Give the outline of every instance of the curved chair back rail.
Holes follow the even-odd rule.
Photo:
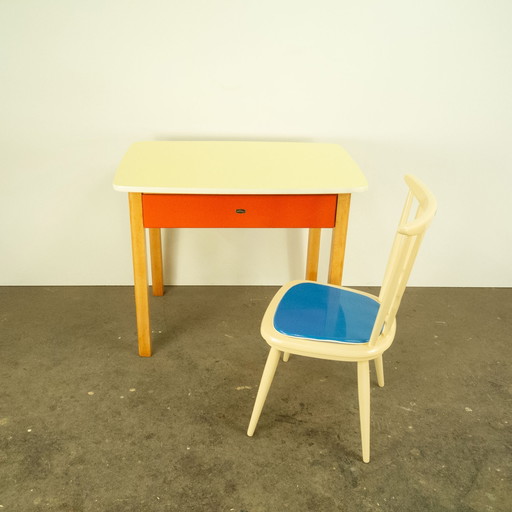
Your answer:
[[[405,175],[405,181],[408,186],[409,190],[389,257],[379,297],[381,304],[374,326],[370,340],[371,346],[387,336],[394,323],[399,306],[425,233],[432,221],[437,209],[437,203],[435,198],[428,188],[418,179],[411,175]],[[412,214],[414,203],[417,204],[416,213]]]

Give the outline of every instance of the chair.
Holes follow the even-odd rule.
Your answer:
[[[425,233],[435,214],[437,206],[434,196],[421,181],[410,175],[405,175],[405,181],[409,190],[378,297],[367,293],[344,287],[307,281],[294,281],[282,287],[271,301],[262,320],[261,334],[271,348],[263,373],[247,433],[249,437],[253,435],[281,355],[286,362],[290,354],[333,360],[357,362],[358,393],[363,462],[370,461],[370,384],[369,361],[374,360],[378,385],[384,387],[384,379],[382,355],[392,344],[396,329],[396,315],[417,253]],[[416,203],[416,212],[411,211]]]

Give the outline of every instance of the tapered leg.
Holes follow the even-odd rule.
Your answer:
[[[290,353],[288,352],[284,352],[283,355],[283,362],[288,362],[290,355]]]
[[[379,357],[374,360],[376,370],[377,380],[379,386],[382,387],[384,386],[384,379],[383,360],[382,355],[379,356]]]
[[[351,195],[349,194],[338,194],[335,226],[332,233],[331,251],[329,267],[328,282],[331,284],[340,285],[342,279],[345,251]]]
[[[308,280],[316,281],[318,276],[318,268],[320,247],[321,233],[321,228],[309,228],[308,247],[307,252],[306,273],[305,277],[307,281]]]
[[[139,355],[147,357],[151,356],[151,336],[149,314],[148,289],[147,266],[146,255],[145,234],[142,213],[142,194],[138,193],[129,193],[130,218],[134,275],[134,283],[138,337]]]
[[[151,263],[152,291],[154,296],[161,296],[164,294],[163,279],[162,249],[161,246],[161,232],[160,228],[149,228]]]
[[[370,386],[369,361],[360,361],[357,363],[358,385],[359,411],[360,415],[360,423],[362,446],[362,452],[363,462],[368,463],[370,459]]]
[[[280,351],[273,347],[272,347],[268,356],[256,398],[248,429],[247,433],[248,437],[253,435],[269,390],[278,365],[281,353]]]

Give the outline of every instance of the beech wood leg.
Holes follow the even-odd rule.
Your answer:
[[[351,194],[338,194],[336,214],[335,227],[333,228],[329,269],[328,280],[330,284],[340,285],[342,278],[345,253],[347,231]]]
[[[318,269],[320,246],[321,232],[321,228],[309,228],[308,247],[307,252],[306,273],[305,277],[307,281],[308,280],[316,281],[318,277]]]
[[[160,228],[149,228],[149,235],[150,243],[151,265],[152,289],[153,296],[161,296],[164,294],[163,277],[162,251],[161,242],[161,232]]]
[[[131,228],[132,250],[134,274],[134,283],[138,339],[139,355],[146,357],[151,356],[151,335],[149,315],[148,285],[145,234],[142,212],[142,193],[129,193],[130,221]]]

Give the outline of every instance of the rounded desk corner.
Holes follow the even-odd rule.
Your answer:
[[[118,185],[120,184],[113,183],[113,187],[115,191],[122,192],[131,193],[129,192],[134,192],[133,187],[131,187],[124,185]]]

